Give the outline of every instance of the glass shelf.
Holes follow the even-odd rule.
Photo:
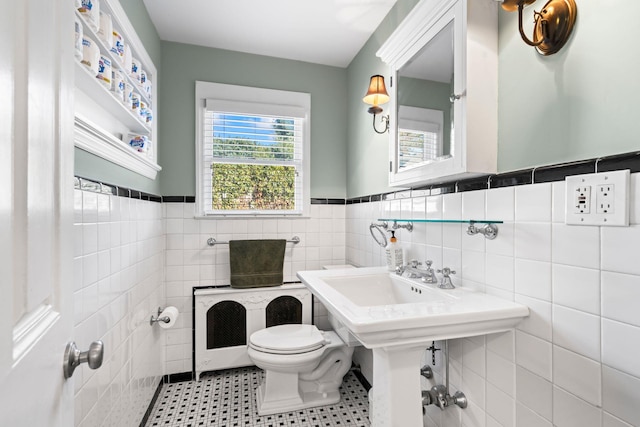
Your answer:
[[[405,229],[412,233],[415,223],[441,223],[468,224],[467,231],[467,235],[483,234],[487,239],[492,240],[496,238],[498,233],[498,226],[495,224],[502,224],[504,221],[494,220],[460,220],[438,219],[401,219],[379,218],[380,224],[371,223],[370,227],[370,231],[376,242],[380,243],[373,233],[373,229],[377,229],[384,237],[382,230],[388,231],[389,230]],[[485,224],[480,227],[476,227],[476,224]],[[392,222],[392,225],[387,224]]]
[[[474,219],[466,220],[459,220],[437,219],[396,219],[382,218],[377,221],[392,222],[401,222],[424,223],[449,223],[472,224],[502,224],[504,221],[494,220],[472,220]]]

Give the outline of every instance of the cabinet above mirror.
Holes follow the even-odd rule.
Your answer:
[[[377,55],[391,68],[390,143],[390,167],[389,182],[391,186],[412,187],[431,183],[472,177],[497,172],[497,115],[498,5],[495,0],[421,0],[378,51]]]

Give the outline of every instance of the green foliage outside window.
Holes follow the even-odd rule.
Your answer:
[[[212,173],[212,209],[217,210],[295,210],[295,167],[253,164],[241,164],[215,163],[211,165]]]
[[[295,123],[293,119],[277,118],[272,121],[248,115],[231,115],[221,113],[214,115],[213,158],[218,160],[211,164],[212,194],[212,209],[219,211],[247,210],[252,211],[288,211],[295,210],[296,180],[296,167],[290,164],[294,159],[294,149],[296,142],[294,136]],[[225,159],[248,160],[243,164],[225,162]],[[271,164],[259,164],[262,159]],[[277,166],[276,162],[284,163]]]

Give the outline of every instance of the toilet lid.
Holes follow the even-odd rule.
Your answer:
[[[286,353],[295,353],[313,351],[325,345],[326,341],[324,336],[314,325],[296,324],[274,326],[254,332],[250,337],[250,344],[255,347],[271,352]]]

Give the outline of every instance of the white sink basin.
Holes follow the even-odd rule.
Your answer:
[[[417,279],[408,279],[386,271],[383,267],[337,270],[307,271],[298,272],[298,277],[326,307],[330,313],[364,345],[369,348],[392,346],[500,332],[512,327],[529,314],[526,306],[494,296],[459,287],[451,290],[441,289],[436,285],[423,283]]]
[[[422,413],[420,373],[421,359],[426,347],[434,340],[441,340],[500,332],[510,329],[530,313],[526,306],[494,296],[459,287],[452,290],[440,289],[436,285],[423,283],[417,279],[408,279],[389,272],[384,267],[313,271],[298,272],[298,277],[325,306],[331,314],[331,323],[338,334],[348,343],[352,335],[357,341],[373,351],[373,378],[371,422],[373,427],[422,427]]]

